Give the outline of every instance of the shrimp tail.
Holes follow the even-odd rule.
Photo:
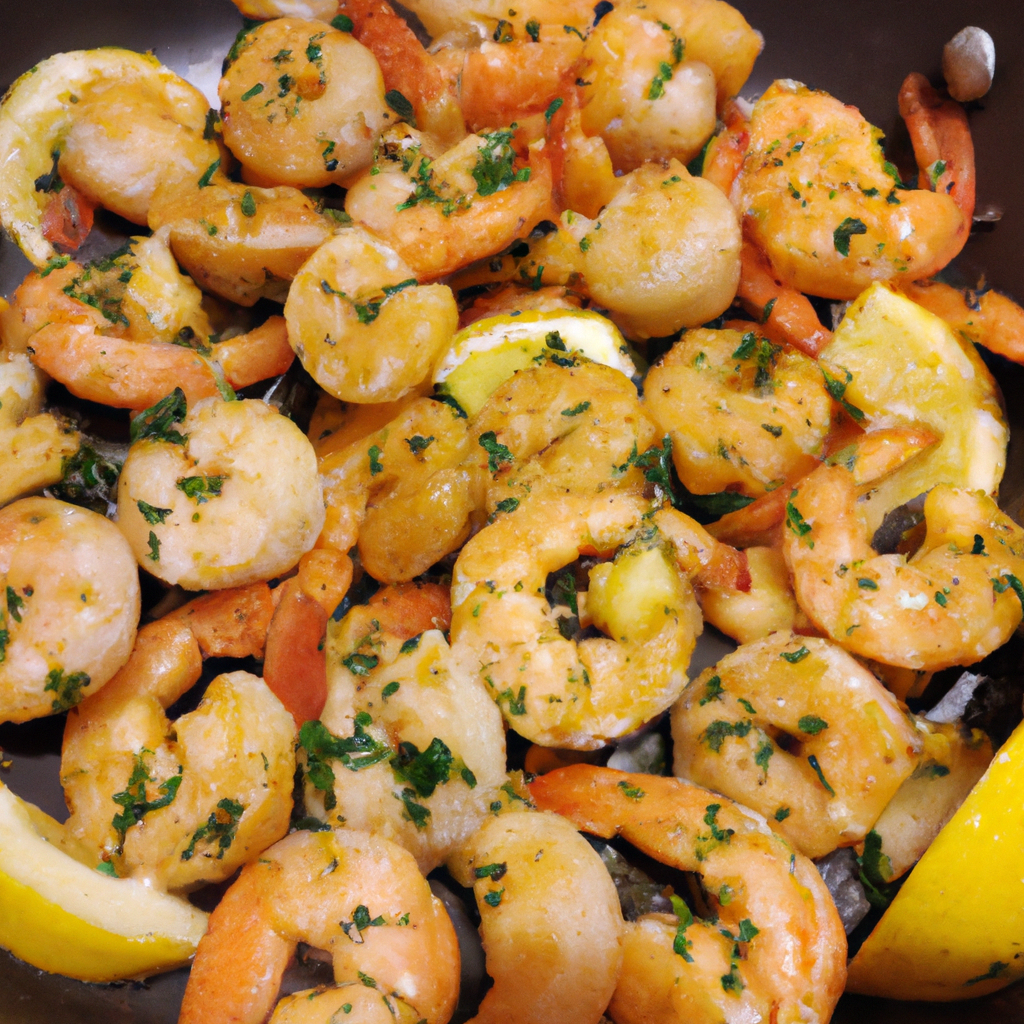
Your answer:
[[[93,226],[95,206],[80,192],[65,183],[62,188],[52,197],[43,214],[41,225],[43,237],[62,252],[74,252],[84,243]]]
[[[909,132],[920,174],[919,187],[932,187],[934,191],[949,194],[965,217],[961,246],[966,240],[975,207],[975,172],[974,149],[966,113],[960,104],[941,96],[930,84],[925,76],[916,72],[908,75],[899,91],[899,109]]]

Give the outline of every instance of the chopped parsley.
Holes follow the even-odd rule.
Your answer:
[[[149,504],[142,500],[138,500],[136,504],[145,521],[151,525],[162,524],[173,510],[168,508],[160,508]]]
[[[147,783],[155,781],[149,772],[142,755],[150,752],[144,750],[134,756],[134,764],[125,789],[112,795],[112,800],[122,808],[112,819],[112,827],[117,831],[122,843],[128,829],[137,823],[149,812],[167,806],[174,800],[183,778],[183,768],[179,764],[177,773],[158,785],[160,796],[154,799],[147,799]]]
[[[417,455],[423,452],[436,440],[435,436],[424,437],[420,435],[414,435],[413,437],[404,439],[412,454]]]
[[[477,192],[483,198],[510,187],[514,182],[524,182],[530,179],[530,168],[523,168],[518,171],[513,171],[514,152],[510,145],[514,132],[510,129],[482,135],[484,143],[479,149],[477,162],[470,172],[477,184]]]
[[[628,781],[624,780],[618,783],[618,787],[622,790],[626,797],[635,802],[642,800],[646,794],[644,790],[637,786],[631,786]]]
[[[401,800],[404,806],[403,816],[415,825],[417,830],[421,830],[426,827],[431,814],[430,810],[415,802],[414,798],[416,794],[412,788],[405,788],[400,797],[395,797]]]
[[[851,236],[866,234],[868,229],[864,222],[857,218],[846,217],[833,232],[834,248],[843,257],[849,257],[850,241]]]
[[[496,907],[500,905],[505,889],[502,888],[498,890],[493,890],[485,894],[483,897],[484,902],[491,907]]]
[[[810,735],[816,735],[828,728],[828,723],[823,719],[814,715],[807,715],[801,717],[798,722],[798,727],[801,732]]]
[[[705,685],[704,695],[699,702],[699,706],[703,706],[714,700],[723,700],[724,692],[719,675],[714,675],[708,679]]]
[[[805,646],[801,646],[796,652],[782,652],[779,656],[791,664],[799,663],[811,653]]]
[[[841,381],[829,374],[826,370],[822,368],[826,389],[834,400],[838,402],[855,421],[859,423],[864,419],[863,411],[849,403],[844,397],[847,386],[853,379],[852,375],[847,369],[845,381]]]
[[[499,881],[507,872],[507,862],[493,863],[474,869],[474,875],[476,879],[488,878],[494,881]]]
[[[397,780],[410,783],[418,796],[422,798],[428,798],[433,794],[437,786],[448,782],[452,774],[453,758],[450,750],[444,742],[435,736],[426,749],[421,752],[416,745],[410,742],[400,742],[397,753],[391,761],[391,766]]]
[[[377,445],[373,445],[368,449],[369,468],[371,476],[375,476],[382,472],[384,468],[381,458],[383,453],[381,448]]]
[[[225,475],[205,476],[197,476],[181,478],[175,484],[176,488],[180,490],[189,498],[200,504],[207,503],[211,497],[220,497],[223,483],[229,478]]]
[[[88,673],[80,671],[65,675],[63,668],[57,668],[48,672],[43,692],[52,692],[56,695],[51,704],[53,712],[62,712],[79,703],[82,698],[82,690],[90,685],[91,679]]]
[[[244,805],[230,798],[224,798],[218,802],[216,810],[210,814],[205,824],[196,829],[188,846],[181,854],[181,859],[188,862],[194,855],[199,842],[210,843],[215,841],[218,849],[215,859],[223,859],[225,851],[229,849],[235,837],[238,824],[244,812]]]
[[[673,952],[678,955],[687,963],[693,963],[694,959],[689,951],[692,947],[692,941],[687,939],[685,935],[686,931],[693,922],[692,913],[687,905],[679,896],[672,894],[670,898],[673,911],[678,919],[676,931],[673,941]]]
[[[753,727],[753,723],[747,718],[735,723],[722,720],[715,720],[703,731],[700,737],[714,753],[720,753],[725,739],[731,737],[743,738],[747,736]]]
[[[202,189],[210,185],[214,175],[221,165],[221,159],[218,157],[204,172],[198,181],[198,188]],[[262,91],[262,85],[258,88]],[[242,98],[245,99],[244,95]]]
[[[324,805],[326,810],[331,810],[337,805],[334,790],[335,774],[328,761],[336,760],[349,770],[356,771],[390,759],[393,755],[390,748],[365,732],[365,727],[373,721],[364,711],[355,715],[354,736],[341,738],[335,736],[318,720],[306,721],[299,731],[299,745],[306,753],[305,775],[315,788],[324,793]]]
[[[822,785],[831,796],[835,798],[835,792],[831,785],[829,784],[815,755],[809,755],[807,759],[812,769],[813,769]]]
[[[256,212],[256,201],[251,191],[247,189],[244,193],[240,203],[240,208],[243,215],[248,218],[255,216]]]
[[[154,531],[150,531],[148,538],[149,551],[146,556],[149,560],[156,562],[160,561],[160,547],[161,543]]]
[[[171,393],[152,406],[131,419],[130,438],[131,443],[147,438],[176,444],[185,444],[188,435],[183,435],[173,426],[183,421],[188,411],[184,391],[180,388],[175,388]]]
[[[511,464],[515,459],[509,448],[497,441],[495,431],[487,431],[478,437],[478,443],[488,454],[488,469],[493,474],[497,474],[500,466],[505,463]]]
[[[385,102],[389,108],[403,120],[410,124],[413,128],[417,127],[415,112],[412,103],[398,89],[390,89],[384,96]]]

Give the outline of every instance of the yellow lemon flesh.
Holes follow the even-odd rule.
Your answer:
[[[590,311],[559,310],[555,311],[530,311],[481,319],[455,335],[448,350],[437,365],[433,380],[447,394],[453,397],[470,417],[475,415],[498,386],[516,371],[533,365],[535,360],[558,356],[559,352],[576,352],[593,361],[604,363],[631,377],[637,372],[622,335],[611,321]]]
[[[102,874],[55,845],[63,829],[31,804],[24,803],[0,782],[0,937],[0,944],[21,959],[42,970],[96,983],[144,977],[187,964],[206,929],[207,915],[183,899],[158,892],[133,879],[119,879]]]
[[[981,996],[1004,987],[1024,975],[1024,785],[1024,724],[1020,725],[994,758],[984,776],[924,854],[867,940],[850,963],[847,990],[862,994],[909,1000],[945,1001]]]
[[[942,319],[879,283],[864,291],[851,305],[829,344],[821,351],[819,360],[836,383],[829,385],[834,396],[846,385],[841,399],[864,414],[864,427],[888,427],[914,423],[927,425],[941,440],[876,485],[862,504],[870,531],[877,529],[885,513],[941,483],[994,494],[1003,475],[1009,434],[992,376],[970,342],[962,340]]]

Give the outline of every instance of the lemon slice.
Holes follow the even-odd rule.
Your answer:
[[[447,351],[437,365],[432,379],[471,416],[475,415],[498,386],[516,371],[528,367],[544,355],[555,356],[561,351],[578,353],[593,361],[606,364],[632,377],[637,371],[623,336],[609,319],[592,312],[567,310],[549,311],[533,311],[480,319],[455,335]]]
[[[62,831],[61,826],[32,805],[25,803],[0,782],[0,944],[21,959],[42,970],[96,983],[144,977],[187,964],[206,928],[207,915],[182,899],[159,892],[134,879],[116,879],[94,870],[55,845]]]
[[[151,55],[112,47],[58,54],[41,62],[19,77],[8,90],[0,107],[0,213],[0,222],[30,260],[40,268],[58,253],[42,234],[41,219],[46,196],[35,189],[36,180],[52,171],[54,159],[72,122],[75,106],[97,87],[148,79],[159,88],[175,87],[181,80]]]
[[[871,532],[878,528],[885,513],[941,482],[994,495],[1002,478],[1009,435],[994,380],[972,344],[959,338],[945,321],[879,283],[864,291],[851,305],[832,339],[818,358],[834,382],[829,384],[834,396],[846,385],[841,400],[864,414],[864,425],[876,428],[923,423],[940,438],[940,442],[878,483],[862,504]]]
[[[1004,745],[962,805],[932,843],[849,966],[847,989],[857,993],[901,999],[941,1001],[981,996],[1001,988],[1024,975],[1024,815],[1021,811],[1021,793],[1024,788],[1024,724],[1020,725]]]

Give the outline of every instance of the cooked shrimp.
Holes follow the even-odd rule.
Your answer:
[[[303,726],[299,741],[305,752],[307,809],[325,821],[374,832],[411,851],[424,874],[439,865],[481,825],[506,778],[504,729],[501,715],[481,682],[455,664],[441,630],[432,627],[410,639],[411,622],[402,622],[397,632],[387,604],[375,603],[354,608],[339,624],[329,627],[327,644],[328,698],[320,720]],[[403,610],[423,592],[428,610],[434,595],[408,587],[396,594]],[[387,598],[390,587],[377,594]]]
[[[466,422],[447,404],[419,397],[379,429],[326,456],[320,463],[327,508],[326,524],[317,544],[346,552],[358,542],[363,562],[372,575],[383,582],[400,582],[414,578],[461,545],[470,533],[474,513],[482,503],[480,479],[472,467],[464,465],[472,450]]]
[[[226,402],[219,399],[204,399],[186,412],[182,392],[176,391],[136,420],[137,439],[129,450],[118,484],[118,523],[140,564],[160,579],[191,589],[218,589],[270,578],[293,567],[305,551],[312,547],[324,521],[322,492],[312,447],[298,428],[272,407],[256,400]]]
[[[552,175],[549,157],[542,141],[530,148],[525,166],[512,149],[513,129],[469,136],[434,159],[425,149],[425,138],[401,125],[384,136],[374,168],[353,184],[346,196],[345,210],[360,224],[387,241],[419,279],[436,279],[476,260],[499,252],[528,234],[541,221],[557,215],[552,200]]]
[[[645,407],[660,429],[669,433],[673,442],[673,459],[682,482],[691,493],[708,494],[731,489],[755,497],[779,486],[787,479],[804,475],[816,466],[831,425],[832,402],[817,364],[795,349],[780,349],[755,331],[697,329],[688,331],[649,373],[645,383]]]
[[[233,0],[237,8],[245,17],[255,19],[266,19],[284,17],[315,19],[328,21],[337,13],[337,0]]]
[[[285,838],[247,865],[212,914],[208,931],[200,942],[182,1002],[179,1024],[204,1024],[212,1020],[263,1024],[274,1006],[285,967],[300,941],[331,953],[336,983],[351,997],[345,1001],[360,1012],[357,1019],[377,1022],[426,1020],[427,1024],[444,1024],[450,1019],[458,994],[460,956],[454,930],[441,902],[431,894],[411,855],[391,842],[364,832],[348,829],[313,833],[301,830]],[[315,990],[303,997],[317,1000]]]
[[[782,1024],[826,1023],[845,983],[846,942],[843,927],[823,881],[813,865],[770,830],[762,818],[728,800],[681,780],[577,764],[545,775],[531,783],[531,794],[541,807],[566,815],[576,826],[606,838],[619,835],[649,855],[678,869],[699,873],[709,918],[695,921],[681,898],[676,917],[654,913],[627,925],[624,965],[608,1014],[620,1024],[770,1020]]]
[[[960,336],[1018,363],[1024,362],[1024,310],[1010,298],[992,290],[977,292],[969,290],[965,292],[938,281],[919,281],[902,284],[901,289],[907,297],[945,320]]]
[[[938,724],[914,717],[924,748],[919,765],[895,794],[873,826],[889,871],[887,881],[902,876],[918,861],[982,776],[992,760],[993,753],[991,741],[982,731],[953,724]]]
[[[96,698],[83,702],[67,720],[61,766],[66,799],[72,812],[65,829],[122,875],[140,878],[162,890],[185,891],[230,877],[235,870],[287,833],[292,803],[295,729],[290,715],[261,679],[243,671],[219,675],[211,682],[198,708],[170,723],[164,710],[195,683],[201,669],[199,646],[184,621],[156,622],[144,627],[129,663]]]
[[[671,704],[686,683],[685,671],[702,625],[688,577],[701,567],[689,550],[680,550],[664,536],[649,502],[633,493],[614,491],[604,494],[541,495],[500,516],[465,545],[454,567],[452,645],[470,672],[484,681],[512,728],[529,739],[547,746],[591,749],[635,729]],[[579,621],[596,624],[608,636],[576,642],[562,636],[559,617],[544,597],[548,575],[575,561],[581,552],[616,553],[615,560],[592,568],[587,595],[577,597]],[[659,516],[686,518],[675,512],[661,512]]]
[[[115,526],[97,513],[50,498],[23,498],[0,510],[0,588],[6,595],[0,609],[0,720],[20,722],[66,710],[103,686],[127,660],[134,642],[140,611],[140,594],[137,567],[124,539]]]
[[[387,93],[399,92],[412,106],[412,122],[443,145],[454,145],[466,134],[464,121],[454,91],[446,81],[434,58],[428,53],[405,20],[398,16],[386,0],[343,0],[338,5],[339,12],[351,20],[353,36],[373,53],[379,64]],[[488,127],[505,121],[489,121]]]
[[[0,463],[0,506],[29,493],[59,482],[63,474],[63,460],[79,450],[80,437],[72,425],[61,417],[41,410],[44,396],[43,376],[31,363],[27,355],[20,353],[6,353],[0,348],[0,448],[5,454]]]
[[[923,189],[901,191],[878,146],[879,133],[852,107],[791,81],[774,82],[755,107],[750,121],[750,147],[737,183],[738,206],[744,218],[744,229],[769,259],[778,280],[803,292],[838,299],[852,299],[875,280],[897,283],[927,277],[946,265],[961,250],[971,225],[952,196]]]
[[[1024,532],[985,495],[938,484],[927,496],[924,511],[927,532],[921,547],[909,560],[901,555],[878,555],[870,546],[852,474],[841,466],[819,468],[797,486],[788,499],[784,551],[793,576],[797,601],[816,626],[850,652],[888,665],[927,670],[974,663],[1004,643],[1021,621],[1022,603],[1017,594],[1024,576]]]
[[[691,177],[684,166],[673,159],[666,168],[648,163],[620,179],[620,188],[595,221],[571,212],[563,214],[560,230],[534,246],[530,258],[519,265],[518,274],[527,281],[536,276],[539,283],[564,284],[575,274],[579,279],[577,287],[605,309],[629,337],[668,336],[683,327],[697,327],[722,313],[734,299],[739,273],[740,230],[733,209],[719,189],[703,179]]]
[[[516,373],[493,393],[469,424],[470,437],[477,442],[466,456],[486,484],[486,512],[504,511],[547,491],[593,493],[613,487],[638,491],[644,489],[644,470],[636,464],[636,452],[647,452],[657,439],[654,425],[645,414],[632,381],[619,370],[599,363],[585,362],[579,365],[539,364]]]
[[[783,631],[741,647],[691,682],[673,709],[674,773],[709,787],[775,820],[777,830],[807,857],[820,857],[841,845],[853,845],[864,837],[900,786],[917,765],[922,743],[914,726],[900,710],[894,697],[847,653],[827,641]]]
[[[369,166],[379,133],[392,116],[385,103],[383,78],[374,56],[349,34],[322,22],[281,17],[258,26],[242,37],[219,85],[226,145],[241,163],[246,181],[260,186],[289,185],[299,188],[346,184]]]
[[[633,170],[646,161],[662,161],[673,158],[685,163],[692,159],[714,132],[717,102],[737,94],[748,76],[764,42],[731,5],[713,0],[659,0],[655,3],[635,1],[615,6],[591,31],[583,52],[582,126],[587,135],[602,135],[617,170]]]
[[[203,138],[209,104],[200,92],[150,56],[112,47],[58,54],[36,65],[13,85],[0,108],[0,149],[8,156],[0,173],[0,221],[37,268],[58,254],[41,231],[45,209],[60,197],[36,189],[36,180],[52,174],[55,151],[59,156],[59,176],[78,191],[132,221],[145,225],[149,202],[157,185],[199,180],[220,155],[216,144]]]
[[[570,823],[554,813],[527,811],[490,817],[449,861],[448,868],[462,885],[473,887],[481,919],[480,930],[486,955],[486,971],[494,981],[472,1020],[473,1024],[494,1024],[513,1020],[520,1024],[597,1024],[613,993],[621,962],[623,923],[615,887],[601,859]]]
[[[560,130],[555,134],[556,156],[561,158],[556,177],[556,191],[564,207],[595,220],[619,189],[620,180],[616,178],[610,154],[601,136],[587,136],[582,128],[578,101],[574,93],[569,93],[566,103],[558,112],[561,116]]]
[[[504,33],[512,32],[514,38],[533,37],[526,25],[532,21],[539,27],[537,32],[542,32],[545,25],[554,25],[562,32],[564,24],[584,34],[594,18],[593,5],[586,0],[533,0],[510,9],[504,0],[412,0],[404,5],[419,17],[429,33],[435,38],[451,34],[454,38],[470,32],[483,37],[492,37],[500,22]]]
[[[154,230],[169,224],[169,241],[178,262],[204,288],[241,305],[250,306],[263,297],[284,301],[288,285],[305,261],[329,238],[335,224],[329,216],[318,211],[312,200],[296,189],[285,187],[264,189],[220,180],[200,189],[178,189],[158,193],[150,210],[149,223]]]
[[[514,315],[529,311],[552,312],[563,310],[577,310],[581,308],[581,299],[563,286],[542,287],[536,290],[511,284],[476,297],[471,304],[460,314],[460,328],[464,328],[481,319],[505,315]]]
[[[343,229],[314,253],[297,275],[289,291],[285,312],[290,341],[304,367],[326,391],[346,401],[374,403],[397,400],[423,381],[457,327],[458,317],[455,299],[447,285],[417,285],[415,272],[393,249],[358,226]]]

